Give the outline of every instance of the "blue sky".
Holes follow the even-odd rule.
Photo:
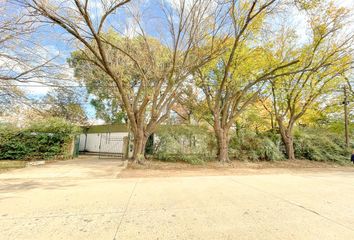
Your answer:
[[[47,59],[55,57],[55,63],[61,66],[62,70],[68,77],[73,79],[73,81],[62,80],[59,84],[62,85],[79,85],[77,81],[74,78],[73,69],[70,69],[67,63],[67,58],[70,57],[70,53],[78,47],[76,42],[72,40],[71,36],[66,33],[63,29],[55,25],[41,25],[41,26],[32,37],[32,41],[46,50],[40,49],[38,47],[37,51],[42,51]],[[113,27],[123,34],[130,35],[135,35],[138,30],[138,28],[132,18],[128,18],[126,13],[127,9],[123,9],[112,15],[106,20],[105,31],[109,28]],[[147,1],[140,1],[139,7],[147,10],[143,16],[145,24],[144,29],[148,34],[158,37],[158,33],[156,30],[156,25],[162,24],[159,18],[161,17],[162,13],[156,5],[158,1],[151,0]],[[36,83],[28,83],[22,88],[31,99],[41,99],[54,88]],[[95,19],[99,19],[103,11],[100,0],[90,0],[91,17],[95,23]],[[95,120],[95,110],[90,103],[91,95],[84,105],[87,115],[91,120]],[[129,11],[135,11],[132,6]]]

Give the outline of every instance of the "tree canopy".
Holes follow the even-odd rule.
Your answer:
[[[46,107],[36,108],[43,116],[59,116],[76,123],[81,124],[88,121],[84,102],[94,106],[96,117],[106,122],[127,124],[131,132],[133,144],[133,160],[144,163],[146,142],[157,130],[160,125],[184,124],[201,126],[214,134],[210,144],[216,148],[215,154],[219,161],[226,162],[232,157],[242,156],[245,148],[264,159],[279,159],[283,152],[290,159],[296,159],[298,138],[313,133],[307,130],[305,135],[298,134],[298,129],[322,127],[329,132],[339,131],[338,123],[342,117],[342,103],[348,113],[348,105],[353,95],[353,49],[352,12],[333,1],[303,0],[230,0],[226,1],[206,0],[153,0],[142,4],[128,0],[97,1],[83,0],[54,1],[40,0],[14,1],[12,3],[21,8],[22,17],[12,16],[1,23],[0,32],[4,33],[0,38],[0,44],[3,57],[10,60],[0,62],[1,93],[0,110],[4,112],[13,103],[13,99],[20,100],[35,108],[34,103],[42,102]],[[38,56],[23,43],[23,35],[28,39],[38,28],[52,26],[65,37],[70,46],[71,53],[66,62],[73,71],[74,86],[64,84],[65,76],[58,71],[56,59]],[[15,84],[32,83],[48,84],[55,89],[37,101],[30,102],[26,93]],[[258,150],[244,143],[258,137],[254,142]],[[343,101],[343,88],[346,95]]]

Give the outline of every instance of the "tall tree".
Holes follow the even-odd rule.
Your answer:
[[[39,103],[45,111],[44,115],[47,116],[64,118],[66,120],[72,123],[79,124],[83,125],[83,124],[87,123],[87,117],[83,106],[86,101],[87,97],[84,91],[79,89],[67,88],[55,88],[45,96],[43,98]]]
[[[141,10],[147,7],[142,5],[127,4],[130,0],[122,0],[100,1],[100,8],[103,12],[98,16],[94,12],[90,1],[74,0],[60,3],[56,1],[38,0],[24,0],[24,5],[28,7],[33,15],[37,15],[41,19],[61,27],[82,45],[80,49],[83,56],[82,61],[88,62],[93,65],[103,73],[117,89],[118,97],[121,102],[129,120],[129,124],[134,137],[134,145],[133,158],[137,161],[143,161],[143,155],[147,139],[155,130],[157,125],[164,121],[168,116],[170,110],[176,100],[180,87],[197,67],[206,63],[215,52],[214,45],[209,46],[208,50],[199,51],[204,46],[206,38],[219,29],[209,27],[211,22],[217,21],[218,14],[210,10],[213,0],[204,0],[156,1],[154,5],[155,10],[159,6],[162,17],[158,19],[154,17],[149,18],[151,22],[147,22]],[[117,11],[125,6],[128,23],[135,27],[128,30],[126,36],[121,37],[107,32],[108,28],[119,28],[120,23],[109,26],[108,22],[114,18],[119,19]],[[154,31],[156,36],[160,32],[159,41],[150,36],[147,29],[153,25],[158,26],[162,24],[162,29]],[[123,69],[122,65],[128,68]],[[123,75],[128,72],[128,76]]]
[[[294,126],[316,102],[323,95],[339,88],[342,74],[349,70],[352,63],[353,45],[353,33],[346,32],[349,16],[348,10],[336,7],[333,3],[324,3],[306,12],[309,19],[309,27],[312,34],[307,43],[293,35],[285,34],[279,37],[277,44],[278,50],[274,55],[279,56],[287,55],[296,56],[301,61],[292,67],[296,73],[289,75],[277,78],[271,82],[270,90],[271,89],[273,109],[279,129],[282,140],[286,148],[286,152],[289,159],[295,159],[294,149],[293,130]]]
[[[264,24],[265,18],[271,14],[278,2],[274,0],[254,1],[239,1],[233,0],[227,2],[228,10],[227,20],[231,25],[231,37],[226,43],[226,53],[200,69],[197,74],[198,83],[204,94],[211,115],[210,122],[213,126],[218,145],[218,160],[224,162],[229,161],[228,151],[229,139],[229,132],[237,117],[255,100],[265,81],[278,76],[278,72],[287,68],[298,61],[290,59],[284,59],[276,60],[266,46],[259,42],[257,38],[264,28]],[[285,74],[283,70],[281,74]]]
[[[108,99],[94,98],[96,99],[91,99],[90,103],[95,109],[96,113],[96,117],[105,121],[105,123],[111,123],[126,124],[127,122],[127,117],[125,112],[124,112],[117,99]]]
[[[107,123],[127,123],[127,117],[123,107],[122,102],[119,96],[119,92],[112,82],[111,78],[96,65],[93,62],[86,60],[89,53],[83,53],[81,49],[78,51],[74,51],[68,59],[69,66],[74,69],[74,74],[76,78],[81,84],[85,86],[88,92],[92,97],[90,101],[91,106],[95,108],[96,113],[96,117],[103,120]],[[109,54],[117,54],[121,56],[119,52],[112,49]],[[124,67],[123,65],[120,67]]]

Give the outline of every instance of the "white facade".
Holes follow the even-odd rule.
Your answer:
[[[80,137],[80,142],[79,151],[95,152],[114,153],[122,153],[124,152],[123,145],[123,139],[124,137],[128,137],[128,132],[112,132],[110,133],[95,133],[81,134]]]

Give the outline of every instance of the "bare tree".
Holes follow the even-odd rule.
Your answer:
[[[32,84],[52,84],[56,81],[65,78],[61,71],[62,67],[55,63],[57,57],[57,53],[50,52],[46,47],[39,44],[38,26],[25,15],[24,9],[15,6],[12,1],[4,0],[0,2],[0,97],[0,106],[1,104],[0,114],[10,110],[16,105],[23,105],[32,109],[40,115],[42,112],[39,107],[36,107],[21,86]]]
[[[142,161],[147,138],[154,132],[158,124],[162,123],[168,117],[169,113],[179,94],[180,87],[189,76],[200,66],[209,61],[217,50],[211,43],[206,48],[206,40],[211,31],[218,31],[218,29],[207,27],[219,16],[213,12],[209,8],[214,5],[212,0],[203,1],[201,0],[159,1],[160,11],[164,14],[154,24],[162,23],[161,31],[163,39],[159,40],[150,36],[139,5],[129,4],[130,0],[114,0],[101,2],[101,14],[95,16],[89,1],[72,0],[59,3],[55,1],[33,0],[20,1],[31,11],[31,15],[39,20],[54,24],[62,28],[81,44],[81,59],[101,70],[117,88],[117,95],[128,117],[131,130],[134,136],[134,151],[133,158],[137,161]],[[124,8],[130,20],[135,26],[133,36],[111,37],[109,31],[123,35],[117,24],[109,24],[108,22],[113,19],[118,20],[117,11]],[[129,73],[129,80],[123,76],[124,71]],[[123,59],[124,63],[116,62]]]

